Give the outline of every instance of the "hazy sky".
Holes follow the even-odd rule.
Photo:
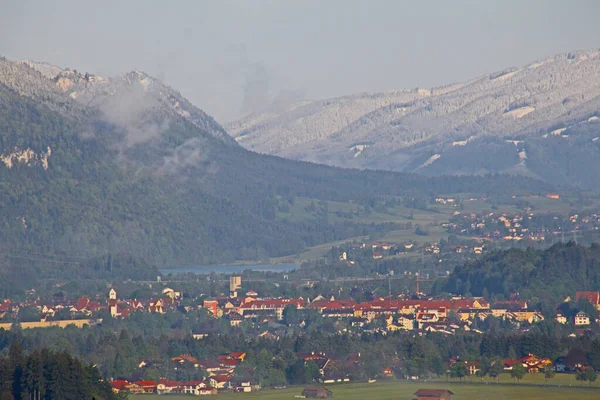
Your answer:
[[[388,1],[314,0],[234,1],[218,0],[102,1],[0,0],[0,54],[10,59],[34,59],[105,76],[138,69],[163,79],[221,122],[237,118],[243,110],[259,107],[283,91],[291,91],[294,99],[299,93],[308,98],[321,98],[367,91],[371,92],[397,88],[429,87],[472,78],[481,74],[523,64],[556,53],[600,47],[600,0],[540,0]],[[245,91],[252,102],[243,106]]]

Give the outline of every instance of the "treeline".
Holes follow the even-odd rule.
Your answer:
[[[67,400],[82,400],[89,399],[108,400],[122,398],[113,392],[111,387],[94,366],[82,364],[79,360],[64,352],[55,353],[45,349],[39,350],[35,349],[28,355],[23,354],[18,340],[14,340],[11,344],[8,357],[0,360],[0,398],[5,399],[24,400],[28,399]]]
[[[183,334],[180,326],[166,326],[167,317],[160,317],[166,319],[159,326],[173,331],[168,334],[149,325],[143,328],[134,326],[118,330],[118,325],[83,329],[51,329],[46,331],[32,330],[9,332],[0,330],[0,352],[17,340],[31,354],[30,358],[44,358],[44,352],[36,354],[35,350],[47,346],[52,347],[47,363],[55,362],[71,369],[74,377],[81,374],[77,362],[61,352],[66,351],[76,354],[86,362],[97,364],[102,375],[116,378],[157,380],[161,377],[180,380],[202,379],[204,372],[191,366],[183,367],[172,362],[170,358],[183,354],[190,354],[199,359],[208,359],[234,351],[247,352],[246,361],[235,371],[239,379],[250,379],[264,386],[279,386],[288,383],[300,384],[309,383],[319,375],[313,363],[305,363],[297,358],[298,353],[322,352],[334,360],[325,373],[347,375],[353,380],[363,380],[382,376],[383,368],[392,367],[398,376],[415,375],[422,377],[438,377],[447,374],[449,357],[459,357],[463,360],[480,362],[483,371],[489,371],[492,364],[504,359],[518,359],[530,353],[555,361],[560,357],[569,366],[584,365],[600,370],[600,339],[585,335],[574,338],[568,336],[568,330],[552,321],[534,325],[527,334],[503,331],[491,320],[488,335],[460,334],[453,336],[434,334],[416,336],[410,333],[364,334],[357,336],[350,334],[332,334],[321,328],[306,331],[303,335],[282,336],[277,340],[266,339],[247,334],[241,329],[231,329],[227,335],[211,335],[201,340],[195,340],[188,334]],[[361,353],[358,362],[348,362],[348,355]],[[144,368],[138,368],[139,360],[147,360],[151,364]],[[25,358],[21,364],[24,368],[30,363],[29,358]],[[84,375],[94,372],[81,366]],[[28,376],[24,369],[21,376]]]
[[[576,291],[598,291],[600,287],[600,245],[594,244],[588,247],[569,242],[557,244],[545,250],[526,249],[526,250],[515,249],[493,252],[479,260],[456,267],[448,279],[437,283],[433,292],[447,292],[466,295],[507,298],[512,294],[520,294],[522,298],[546,304],[554,307],[568,296],[574,297]]]

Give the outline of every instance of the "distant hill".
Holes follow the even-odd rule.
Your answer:
[[[506,298],[513,294],[519,294],[525,299],[535,299],[555,306],[568,296],[573,297],[577,291],[600,291],[600,247],[597,243],[589,247],[569,243],[557,244],[545,250],[523,250],[515,249],[493,252],[479,260],[456,267],[447,280],[437,284],[437,290],[441,291],[479,296],[486,294],[492,297],[498,296]]]
[[[503,196],[522,193],[545,193],[556,188],[537,180],[496,175],[474,178],[451,177],[427,178],[412,174],[341,169],[253,153],[236,144],[214,120],[164,84],[140,72],[132,72],[117,78],[102,78],[44,64],[0,59],[0,250],[4,260],[0,265],[0,282],[3,270],[19,270],[19,276],[36,276],[41,271],[57,273],[57,266],[98,265],[98,259],[115,253],[121,261],[132,255],[154,265],[194,265],[259,259],[296,253],[308,246],[394,228],[392,224],[382,226],[349,222],[331,223],[326,219],[298,222],[279,219],[276,215],[278,200],[299,196],[322,200],[365,202],[386,196],[427,200],[438,194],[464,192]],[[135,271],[143,262],[137,260],[119,270]],[[85,275],[94,269],[85,267]]]
[[[426,175],[455,174],[480,174],[490,172],[505,172],[540,177],[554,183],[575,182],[582,187],[600,189],[600,166],[590,160],[599,158],[600,116],[600,50],[567,53],[544,59],[519,68],[511,68],[481,76],[470,81],[436,88],[393,91],[374,94],[360,94],[323,100],[299,102],[285,109],[254,114],[227,125],[227,129],[241,145],[257,152],[339,166],[414,172]],[[584,170],[590,173],[589,178],[581,175]]]

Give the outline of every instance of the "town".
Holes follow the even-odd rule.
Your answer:
[[[103,318],[127,320],[137,313],[163,315],[169,313],[200,311],[207,315],[206,327],[190,331],[191,338],[203,342],[214,336],[231,334],[242,329],[253,334],[256,340],[277,342],[286,338],[293,332],[301,335],[304,328],[316,318],[331,322],[328,326],[331,333],[359,338],[366,335],[439,335],[446,336],[486,334],[495,323],[515,332],[527,332],[539,323],[549,319],[571,330],[570,337],[595,337],[599,323],[600,297],[599,292],[575,292],[572,298],[559,299],[554,315],[545,315],[516,294],[509,300],[491,301],[478,297],[453,296],[449,298],[428,296],[422,293],[380,297],[367,301],[356,301],[352,298],[338,298],[319,295],[312,298],[263,297],[254,290],[246,290],[241,276],[233,275],[229,277],[228,293],[222,296],[201,298],[194,302],[183,301],[183,294],[164,283],[156,291],[156,296],[145,299],[121,299],[112,287],[104,299],[83,297],[74,299],[61,298],[52,303],[39,298],[20,303],[4,300],[0,305],[0,316],[4,322],[0,327],[9,330],[18,325],[21,329],[73,325],[81,327],[103,323]],[[133,380],[115,379],[110,382],[115,391],[127,393],[175,393],[195,395],[211,395],[221,391],[236,392],[248,392],[261,389],[261,385],[245,369],[246,352],[238,351],[202,359],[183,353],[167,359],[140,359],[137,368],[142,371],[156,364],[168,365],[173,370],[189,370],[196,379],[184,381],[159,376],[157,380],[145,379]],[[316,349],[309,352],[296,352],[295,359],[305,367],[310,363],[314,368],[311,382],[323,384],[352,382],[354,369],[359,369],[364,360],[360,353],[350,353],[341,358]],[[522,368],[529,373],[541,372],[549,368],[558,373],[585,371],[588,367],[585,362],[568,360],[564,357],[552,360],[529,354],[521,358],[501,360],[501,372],[509,374]],[[446,361],[447,375],[458,377],[480,374],[482,367],[477,360],[465,360],[458,355]],[[419,380],[418,373],[398,370],[390,363],[371,378],[388,379]],[[580,310],[570,316],[560,311],[583,303],[595,311],[592,315]],[[20,313],[34,309],[38,314],[38,321],[21,322]],[[285,386],[285,378],[278,385]],[[311,398],[311,392],[313,388],[306,393]]]

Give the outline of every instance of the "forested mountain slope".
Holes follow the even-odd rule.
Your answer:
[[[152,84],[144,85],[145,75],[136,73],[125,75],[136,79],[121,82],[115,90],[88,91],[79,95],[63,90],[61,77],[48,77],[26,64],[1,60],[0,65],[0,249],[5,257],[5,270],[13,270],[29,260],[33,269],[21,269],[20,276],[37,274],[39,266],[60,265],[60,261],[71,260],[74,269],[84,264],[81,260],[111,254],[134,255],[156,265],[197,264],[227,262],[240,259],[259,259],[298,252],[307,246],[393,228],[348,222],[332,224],[325,220],[293,222],[276,219],[276,199],[299,196],[325,200],[364,201],[381,196],[429,199],[437,194],[463,192],[494,194],[545,192],[555,190],[552,186],[534,180],[506,176],[433,178],[387,172],[347,170],[257,154],[244,149],[222,135],[224,131],[215,121],[198,110],[196,120],[185,113],[174,112],[169,97],[173,90],[152,79]],[[80,79],[95,81],[87,74]],[[70,79],[83,76],[74,72]]]
[[[283,111],[254,114],[225,126],[241,145],[258,152],[340,166],[416,172],[427,175],[454,174],[479,174],[489,172],[505,172],[542,176],[546,167],[577,170],[579,166],[564,162],[564,144],[568,143],[570,151],[584,156],[591,151],[596,158],[600,156],[597,142],[592,140],[599,134],[600,100],[600,50],[561,54],[518,68],[511,68],[485,75],[467,82],[437,88],[356,95],[317,101],[305,101],[294,105]],[[586,142],[575,144],[565,136],[580,136],[580,131],[596,130],[595,136],[584,136]],[[539,150],[550,146],[553,151],[544,151],[542,157],[532,160],[527,148],[534,147],[533,155],[539,155]],[[562,174],[546,176],[551,182],[562,183],[568,181]],[[583,187],[598,189],[597,179],[582,182]],[[553,139],[561,141],[561,145],[545,142]],[[597,166],[592,166],[595,177],[600,173]],[[590,168],[585,156],[581,165]]]

